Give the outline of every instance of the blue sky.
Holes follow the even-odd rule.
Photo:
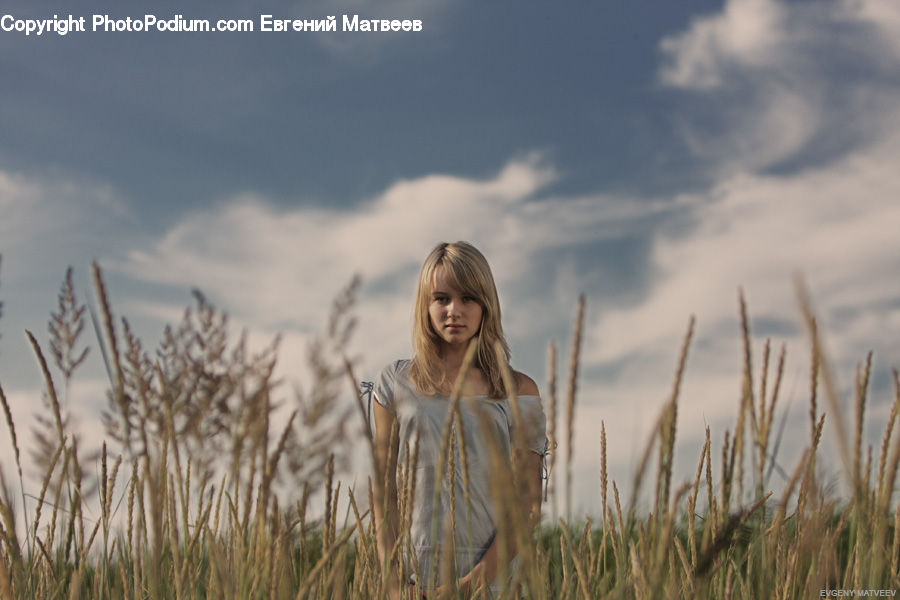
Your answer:
[[[115,307],[150,341],[189,304],[191,287],[201,288],[259,341],[283,332],[283,373],[301,378],[306,339],[320,328],[331,298],[356,273],[363,275],[356,346],[364,373],[409,352],[409,315],[416,270],[434,242],[467,238],[481,247],[495,268],[515,364],[544,385],[547,342],[567,347],[576,297],[585,291],[588,309],[576,443],[577,505],[595,511],[598,423],[606,421],[615,475],[625,482],[668,389],[689,315],[698,321],[684,389],[676,455],[685,477],[693,470],[707,423],[718,441],[732,424],[741,384],[736,289],[743,285],[749,304],[758,366],[765,337],[787,345],[789,359],[782,401],[790,429],[805,430],[808,348],[798,318],[792,276],[803,272],[820,312],[839,382],[849,388],[855,364],[874,349],[875,372],[866,435],[878,441],[893,399],[889,371],[900,364],[895,341],[900,330],[900,178],[894,171],[900,149],[900,9],[894,0],[759,0],[579,3],[564,11],[542,3],[419,2],[390,0],[373,9],[357,2],[160,3],[149,12],[162,17],[257,19],[260,14],[318,19],[346,14],[423,20],[421,33],[74,33],[64,37],[0,31],[0,255],[0,334],[0,380],[22,424],[40,397],[40,378],[21,331],[30,328],[46,340],[46,321],[67,265],[74,265],[81,298],[87,297],[90,259],[97,258],[106,270]],[[85,431],[100,435],[93,415],[103,404],[103,375],[96,349],[71,393]],[[95,1],[76,11],[67,3],[6,2],[3,11],[22,19],[100,13],[126,17],[120,3]],[[783,449],[786,469],[804,441],[788,437]]]

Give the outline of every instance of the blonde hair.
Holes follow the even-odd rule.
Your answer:
[[[473,245],[460,241],[453,243],[440,243],[430,253],[425,260],[419,276],[413,316],[413,343],[414,353],[409,375],[419,393],[435,393],[439,390],[447,389],[451,383],[440,368],[441,337],[433,329],[428,310],[431,300],[434,272],[438,266],[443,266],[450,282],[461,291],[473,297],[482,309],[482,323],[473,341],[477,346],[473,365],[481,370],[487,379],[490,398],[505,398],[508,394],[501,375],[501,367],[494,346],[499,341],[507,366],[510,358],[510,352],[502,330],[499,299],[491,270],[485,257]]]

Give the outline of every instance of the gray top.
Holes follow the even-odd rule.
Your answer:
[[[512,408],[509,399],[494,400],[482,395],[464,398],[460,405],[469,469],[470,502],[468,512],[465,505],[464,481],[459,448],[454,451],[453,496],[456,525],[456,573],[461,577],[476,564],[493,539],[495,532],[495,511],[490,490],[490,447],[483,433],[487,425],[508,466],[512,446],[544,455],[546,448],[545,419],[539,396],[525,395],[517,397],[523,424],[523,439],[515,439]],[[447,418],[449,397],[436,395],[430,396],[419,393],[408,377],[411,360],[394,361],[383,369],[375,381],[373,392],[376,401],[395,415],[399,429],[399,448],[398,465],[405,464],[406,455],[413,452],[417,435],[419,442],[418,459],[410,535],[411,556],[404,552],[404,561],[409,573],[417,573],[425,586],[430,588],[435,560],[441,549],[440,533],[450,520],[450,495],[445,474],[438,507],[434,505],[436,461],[440,451],[441,437]],[[437,524],[438,540],[432,540],[433,518]]]

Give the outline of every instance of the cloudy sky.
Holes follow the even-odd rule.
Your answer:
[[[150,345],[191,301],[190,289],[199,288],[259,340],[283,333],[282,373],[302,379],[306,341],[321,328],[332,297],[358,272],[364,281],[357,303],[359,372],[370,376],[391,359],[408,355],[410,311],[417,269],[435,242],[468,239],[481,248],[495,269],[515,365],[546,385],[546,345],[556,339],[565,365],[575,303],[581,291],[588,299],[576,432],[576,507],[596,513],[600,421],[607,425],[612,473],[626,489],[652,423],[667,396],[689,317],[698,319],[679,411],[678,479],[693,473],[707,424],[717,445],[733,422],[741,388],[738,287],[748,300],[757,369],[766,337],[788,349],[779,415],[788,424],[780,462],[787,469],[806,438],[809,348],[799,317],[793,278],[800,273],[810,289],[841,391],[851,387],[854,365],[875,351],[866,436],[877,444],[893,399],[890,369],[900,365],[900,173],[900,5],[894,0],[712,0],[681,2],[592,2],[550,11],[546,4],[389,0],[372,9],[362,2],[202,2],[159,2],[152,13],[162,18],[304,18],[350,15],[422,20],[422,32],[85,33],[30,35],[0,31],[0,299],[0,380],[22,430],[40,399],[40,376],[22,331],[29,328],[46,344],[46,322],[67,266],[73,265],[80,298],[90,298],[89,264],[95,257],[105,269],[116,314],[127,316]],[[69,398],[85,432],[96,437],[106,380],[95,348]],[[71,3],[12,1],[2,10],[17,20],[69,15]],[[74,16],[139,17],[116,2],[94,0]],[[0,433],[5,470],[11,469],[6,431]]]

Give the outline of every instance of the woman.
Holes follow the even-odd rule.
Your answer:
[[[494,594],[508,584],[515,567],[516,539],[507,523],[516,510],[528,533],[539,520],[541,459],[546,447],[545,422],[536,384],[527,375],[507,370],[511,391],[504,380],[504,370],[508,368],[509,350],[502,331],[499,301],[491,270],[484,256],[467,242],[439,243],[426,259],[420,273],[414,311],[412,360],[398,360],[381,370],[373,389],[377,458],[386,471],[384,495],[377,494],[375,512],[379,555],[383,561],[400,557],[401,569],[392,568],[391,595],[395,598],[437,597],[448,589],[469,598],[484,585]],[[474,358],[459,383],[462,397],[452,435],[447,435],[451,392],[460,375],[469,344],[474,344]],[[442,449],[450,459],[442,460]]]

